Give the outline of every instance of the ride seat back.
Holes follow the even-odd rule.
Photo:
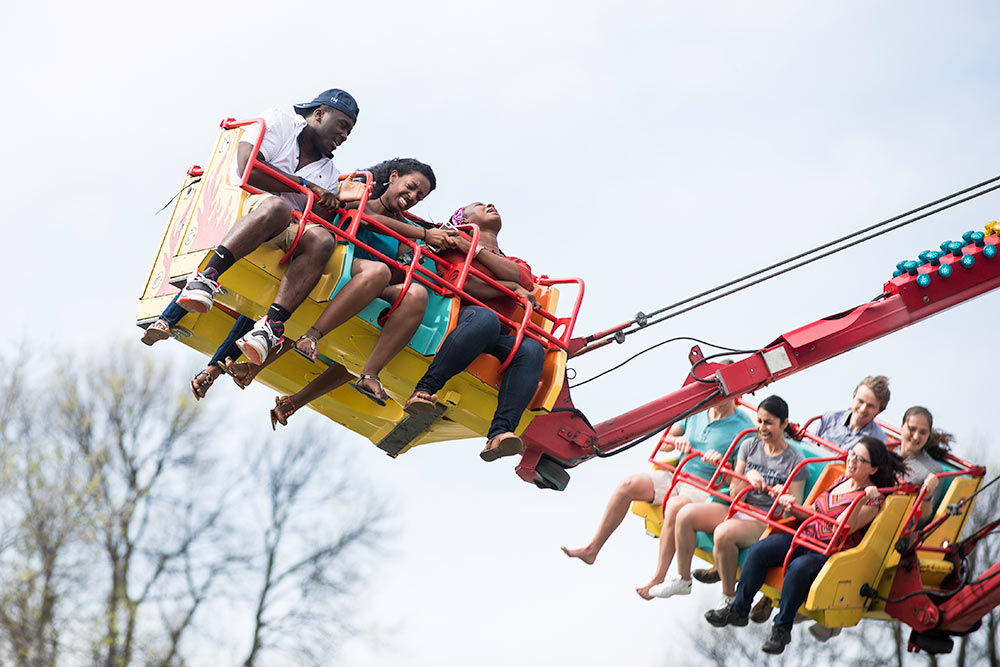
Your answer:
[[[864,615],[871,601],[860,593],[863,583],[877,588],[890,563],[891,557],[895,553],[894,546],[902,531],[914,497],[909,495],[889,495],[883,507],[867,529],[861,541],[857,546],[832,555],[816,577],[801,611],[828,627],[843,627],[855,625]]]

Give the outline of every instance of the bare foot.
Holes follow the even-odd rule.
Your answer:
[[[569,557],[577,558],[589,565],[592,565],[596,559],[597,553],[588,548],[574,549],[570,549],[565,546],[561,546],[561,550]]]
[[[655,579],[655,578],[646,585],[642,587],[636,589],[637,594],[641,597],[646,600],[651,600],[654,598],[649,593],[649,591],[652,587],[657,585],[663,583],[664,579]]]

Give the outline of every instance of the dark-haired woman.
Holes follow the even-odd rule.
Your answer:
[[[921,523],[926,523],[931,517],[932,503],[937,501],[938,478],[935,474],[943,471],[941,463],[950,449],[952,434],[933,429],[933,417],[929,410],[921,406],[914,406],[905,411],[902,421],[900,454],[906,463],[909,471],[905,479],[912,484],[922,485],[925,495],[921,508]]]
[[[636,591],[645,599],[691,593],[691,564],[696,545],[696,532],[713,532],[713,556],[723,585],[723,597],[720,608],[730,605],[734,597],[739,550],[755,543],[763,532],[765,524],[742,512],[736,512],[732,518],[726,519],[729,507],[717,502],[687,504],[678,513],[675,525],[676,554],[678,575],[662,583]],[[741,499],[747,504],[767,513],[773,503],[772,495],[778,491],[804,456],[784,438],[793,435],[788,419],[789,411],[787,403],[778,396],[770,396],[760,403],[757,413],[757,437],[744,439],[739,448],[734,471],[749,480],[734,478],[730,485],[730,495],[734,497],[749,484],[753,488]],[[806,473],[803,467],[788,488],[788,495],[802,502]],[[715,453],[712,463],[720,460],[721,456]]]
[[[860,494],[866,496],[847,519],[849,533],[844,543],[844,549],[851,548],[860,543],[866,529],[881,508],[884,499],[877,489],[896,486],[898,477],[905,474],[905,463],[876,438],[865,436],[847,453],[845,474],[836,480],[830,489],[819,496],[812,506],[812,511],[836,522]],[[726,607],[709,611],[704,616],[713,626],[746,625],[753,598],[762,585],[768,569],[783,565],[792,541],[792,534],[776,533],[752,545],[744,562],[734,600]],[[799,545],[791,554],[782,585],[779,613],[775,616],[770,636],[762,647],[763,651],[774,654],[781,653],[790,641],[792,624],[799,608],[805,601],[812,583],[829,557]],[[830,542],[834,533],[833,525],[821,519],[815,519],[803,528],[802,533],[820,542]],[[787,511],[803,519],[813,515],[793,509],[793,503],[801,502],[790,494],[782,494],[777,500]]]
[[[435,187],[436,179],[430,167],[414,159],[397,158],[382,162],[372,168],[374,187],[364,213],[403,236],[438,247],[451,247],[456,233],[436,228],[428,229],[407,221],[403,213],[426,197]],[[378,296],[393,304],[403,286],[395,282],[390,267],[369,252],[357,246],[352,267],[352,278],[329,302],[317,321],[295,344],[295,349],[308,358],[315,360],[319,340],[358,313]],[[387,321],[354,386],[360,392],[381,406],[389,399],[377,376],[388,362],[405,347],[419,326],[428,302],[427,290],[413,281],[398,307]],[[351,376],[336,363],[294,395],[276,397],[276,407],[271,411],[272,424],[285,424],[289,416],[302,406],[344,383]],[[358,239],[390,258],[399,259],[400,251],[409,249],[393,237],[362,227],[357,234]]]

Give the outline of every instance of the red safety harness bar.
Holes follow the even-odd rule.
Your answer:
[[[502,362],[499,372],[503,372],[513,359],[525,335],[537,341],[545,348],[567,350],[584,295],[584,283],[580,278],[551,279],[544,275],[533,280],[537,285],[548,286],[574,283],[578,289],[573,307],[568,317],[559,317],[543,309],[534,310],[529,302],[472,265],[479,236],[478,225],[463,225],[471,239],[469,251],[461,264],[449,263],[409,238],[405,237],[364,213],[372,183],[372,175],[367,172],[358,172],[339,176],[341,180],[363,175],[367,186],[357,209],[339,209],[343,223],[335,225],[316,215],[313,210],[316,198],[314,193],[257,158],[266,127],[262,117],[241,121],[226,118],[220,125],[226,130],[259,124],[260,130],[240,183],[241,188],[256,195],[265,192],[249,184],[251,173],[256,169],[306,196],[304,211],[293,213],[299,224],[293,244],[279,262],[283,265],[292,257],[308,222],[323,226],[339,240],[363,249],[391,267],[404,273],[400,294],[387,313],[380,319],[380,324],[396,309],[415,280],[438,295],[458,297],[462,302],[487,308],[496,313],[502,325],[510,328],[517,338],[508,358]],[[463,289],[469,275],[474,276],[521,304],[524,314],[520,322],[516,322],[497,312]],[[362,221],[374,232],[394,238],[412,250],[412,260],[404,265],[357,238],[358,229]],[[446,272],[458,269],[458,279],[453,283],[420,264],[421,257],[428,257]],[[530,319],[535,313],[552,323],[552,332],[547,331]],[[425,226],[429,224],[414,215],[406,214],[409,219]]]

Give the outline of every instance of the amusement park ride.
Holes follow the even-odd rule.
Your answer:
[[[566,379],[566,361],[617,339],[628,326],[646,326],[643,317],[584,338],[573,335],[584,292],[583,280],[536,277],[537,310],[525,298],[514,321],[498,314],[520,340],[530,336],[546,349],[542,379],[517,429],[525,445],[515,473],[542,488],[564,490],[570,478],[567,470],[589,459],[625,450],[680,420],[730,398],[736,398],[989,291],[1000,286],[1000,225],[993,223],[899,265],[878,299],[795,329],[729,365],[714,363],[696,347],[690,351],[691,371],[679,390],[595,425],[575,406]],[[863,618],[898,619],[911,626],[910,647],[936,653],[951,651],[953,636],[971,633],[1000,601],[1000,562],[973,581],[966,559],[978,541],[1000,525],[999,519],[963,539],[962,535],[986,470],[951,456],[940,479],[947,488],[932,517],[920,517],[922,495],[906,484],[893,490],[858,546],[841,551],[849,511],[836,523],[837,537],[827,545],[802,534],[802,526],[776,521],[776,509],[763,513],[735,498],[731,509],[759,517],[772,530],[793,533],[795,542],[830,556],[801,611],[830,627],[853,626]],[[381,407],[344,385],[310,404],[314,410],[366,437],[394,458],[418,444],[485,436],[495,407],[500,379],[509,361],[483,355],[439,390],[437,410],[410,417],[400,408],[456,321],[461,300],[481,304],[463,289],[470,274],[518,298],[470,264],[479,229],[468,229],[473,241],[466,262],[454,265],[364,215],[357,210],[342,210],[332,224],[311,213],[316,196],[305,189],[307,203],[300,217],[300,235],[306,220],[326,226],[339,242],[318,284],[286,324],[286,334],[293,339],[305,332],[348,279],[356,245],[403,271],[405,287],[415,282],[425,286],[431,298],[422,324],[406,348],[381,373],[382,384],[393,400]],[[245,127],[263,120],[225,121],[206,168],[192,167],[182,185],[139,304],[136,323],[145,327],[161,313],[189,273],[202,266],[238,217],[243,198],[260,191],[247,184],[254,169],[297,186],[256,158],[251,158],[240,182],[230,182],[230,168]],[[227,271],[212,311],[185,316],[173,331],[174,338],[210,356],[240,315],[260,319],[273,299],[290,254],[263,245]],[[315,363],[299,355],[284,355],[263,370],[256,379],[282,393],[291,395],[335,362],[358,375],[380,332],[380,322],[395,305],[378,299],[352,319],[321,339]],[[800,428],[809,476],[807,507],[842,471],[845,451],[808,433]],[[373,230],[411,246],[413,261],[403,266],[355,237],[362,220]],[[714,484],[725,466],[709,481],[683,472],[691,453],[674,465],[656,460],[661,441],[650,458],[654,465],[676,470],[674,478],[730,501]],[[638,503],[632,510],[646,517],[647,530],[658,535],[662,508]],[[783,569],[774,569],[764,591],[778,600]],[[699,555],[711,561],[711,535],[699,535]],[[575,287],[572,303],[560,308],[559,287]],[[259,151],[260,131],[252,155]]]

